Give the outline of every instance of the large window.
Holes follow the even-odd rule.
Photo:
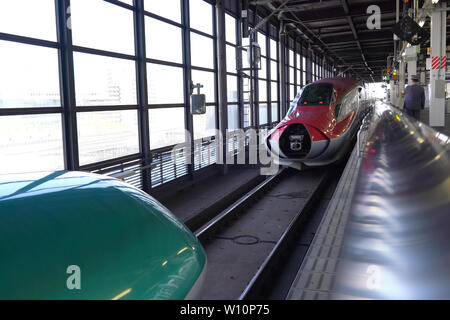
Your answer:
[[[0,174],[59,170],[64,168],[62,105],[61,99],[56,32],[55,0],[6,0],[0,2],[0,33],[7,34],[7,38],[0,37]],[[23,39],[17,36],[27,36],[26,44]]]
[[[121,53],[135,55],[134,37],[132,36],[134,32],[133,25],[133,12],[107,2],[100,0],[71,0],[71,13],[72,35],[74,45]]]
[[[2,0],[0,3],[0,32],[41,39],[56,41],[56,22],[54,0]]]
[[[75,86],[76,116],[78,143],[79,165],[83,166],[140,153],[137,104],[135,44],[134,37],[134,30],[133,11],[105,1],[97,0],[88,1],[82,0],[71,0],[71,25],[74,48],[73,59]],[[108,110],[108,106],[123,108],[132,106],[135,110]],[[89,48],[89,53],[85,53],[83,48],[77,46]],[[87,111],[88,106],[92,108]]]
[[[237,49],[237,19],[226,13],[225,16],[225,28],[226,50],[227,90],[227,106],[228,130],[235,130],[240,127],[239,120],[239,80],[237,70],[238,65],[237,62],[237,53],[241,51]]]
[[[169,66],[160,64],[148,63],[147,66],[147,72],[148,78],[147,82],[148,86],[148,104],[180,104],[184,103],[183,82],[183,69],[179,67]]]
[[[214,46],[213,39],[208,37],[197,34],[198,33],[191,32],[191,64],[194,66],[212,69],[214,68]]]
[[[75,82],[76,92],[76,100],[77,106],[126,105],[137,105],[136,86],[136,70],[134,61],[115,58],[98,55],[75,52],[74,57]]]
[[[63,143],[62,136],[62,123],[60,114],[43,114],[41,115],[28,115],[0,116],[0,174],[45,171],[51,171],[64,169]]]
[[[77,113],[79,147],[80,165],[84,165],[102,161],[121,157],[139,152],[138,137],[138,132],[137,111],[133,110],[127,110],[125,111],[84,112]]]
[[[181,28],[152,18],[146,17],[145,22],[146,30],[145,28],[146,40],[146,52],[148,58],[167,61],[171,62],[182,63],[182,40],[181,42],[182,35]]]
[[[181,21],[181,11],[180,0],[164,0],[164,5],[162,5],[161,1],[144,0],[144,6],[145,10],[151,12],[155,14],[174,21],[180,23]]]
[[[150,144],[150,149],[156,149],[167,146],[185,142],[185,115],[184,108],[180,107],[174,108],[157,108],[149,110]],[[166,121],[162,121],[164,118]]]
[[[0,40],[0,108],[45,107],[50,107],[61,106],[59,87],[58,54],[57,49]]]
[[[267,43],[268,39],[263,33],[259,32],[257,34],[257,40],[259,45],[261,49],[261,66],[258,72],[258,79],[258,111],[259,125],[263,125],[267,124],[269,120],[268,113],[268,104],[269,100],[268,95],[268,81],[265,80],[269,78],[267,65],[269,60],[268,58]]]
[[[271,118],[272,122],[276,122],[279,121],[279,94],[278,89],[279,85],[278,78],[278,44],[276,40],[270,39],[269,43],[270,49],[270,82]]]
[[[211,35],[213,32],[212,24],[213,18],[212,14],[213,12],[213,6],[203,0],[189,0],[190,8],[190,27],[197,30]]]
[[[73,169],[108,173],[135,168],[153,162],[149,174],[140,176],[141,182],[154,186],[171,179],[164,176],[164,170],[173,170],[177,177],[215,162],[214,145],[219,113],[218,107],[217,46],[217,20],[214,1],[196,0],[144,1],[144,13],[136,9],[134,0],[70,0],[70,8],[61,7],[67,2],[51,0],[2,0],[0,7],[0,173]],[[240,13],[226,2],[225,22],[226,86],[228,130],[251,126],[272,126],[280,117],[280,87],[278,47],[276,27],[267,23],[257,31],[256,38],[262,53],[261,68],[257,73],[254,110],[250,110],[248,80],[240,70],[249,67],[241,36]],[[174,145],[187,142],[189,138],[196,139],[195,144],[201,148],[202,154],[190,169],[171,158],[170,151]],[[192,115],[189,111],[191,83],[202,85],[201,92],[206,95],[207,112],[203,115]],[[249,11],[252,26],[262,19]],[[260,122],[251,123],[255,112]],[[205,163],[204,154],[209,158]]]

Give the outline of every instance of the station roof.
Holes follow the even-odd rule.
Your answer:
[[[334,60],[336,66],[343,70],[348,68],[351,73],[366,81],[381,81],[382,71],[386,66],[388,56],[394,53],[394,45],[392,29],[396,21],[396,0],[280,0],[276,1],[264,0],[249,1],[258,11],[265,11],[266,15],[275,12],[278,20],[284,20],[287,24],[287,31],[290,36],[302,39],[309,43],[316,52],[320,52]],[[367,13],[367,8],[372,5],[377,5],[381,10],[381,28],[372,30],[367,27],[367,20],[371,13]],[[419,0],[419,8],[423,5],[424,0]],[[424,27],[429,28],[429,19]],[[400,17],[403,10],[400,6]],[[281,8],[281,13],[277,9]]]

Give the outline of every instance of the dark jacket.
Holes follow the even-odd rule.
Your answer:
[[[405,109],[416,110],[424,109],[425,101],[425,94],[424,90],[421,86],[414,84],[412,85],[408,85],[405,90],[405,94],[404,107]]]

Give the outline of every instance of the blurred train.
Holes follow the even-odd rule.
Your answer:
[[[0,176],[0,285],[0,299],[114,299],[190,299],[196,297],[201,287],[206,267],[206,255],[196,237],[167,209],[143,191],[114,178],[82,172],[57,171],[53,173]]]
[[[281,165],[289,165],[295,167],[302,163],[309,166],[318,166],[330,164],[340,159],[347,151],[358,130],[360,123],[372,102],[364,86],[356,80],[344,78],[326,78],[307,85],[298,93],[285,117],[274,129],[270,131],[265,141],[266,147],[275,157]]]

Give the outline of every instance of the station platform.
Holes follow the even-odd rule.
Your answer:
[[[375,299],[446,299],[450,296],[448,262],[442,259],[448,252],[448,230],[444,227],[447,223],[449,205],[449,164],[448,159],[450,139],[438,133],[449,136],[450,118],[447,114],[446,126],[432,128],[422,125],[408,117],[391,117],[400,110],[392,108],[386,112],[383,106],[378,114],[361,127],[361,133],[336,189],[308,250],[286,296],[286,300]],[[421,122],[428,124],[428,109],[421,113]],[[421,187],[417,188],[417,181],[421,181]]]
[[[336,189],[310,245],[307,253],[286,297],[287,300],[326,300],[330,299],[333,281],[337,271],[339,256],[343,242],[345,228],[347,224],[355,188],[355,184],[361,162],[357,155],[357,148],[355,146],[349,159]]]
[[[443,133],[449,137],[450,137],[450,114],[446,112],[445,117],[445,126],[443,127],[433,127],[433,129],[434,129],[442,133]],[[422,122],[428,125],[429,125],[429,110],[428,108],[426,109],[421,111],[420,120]]]

